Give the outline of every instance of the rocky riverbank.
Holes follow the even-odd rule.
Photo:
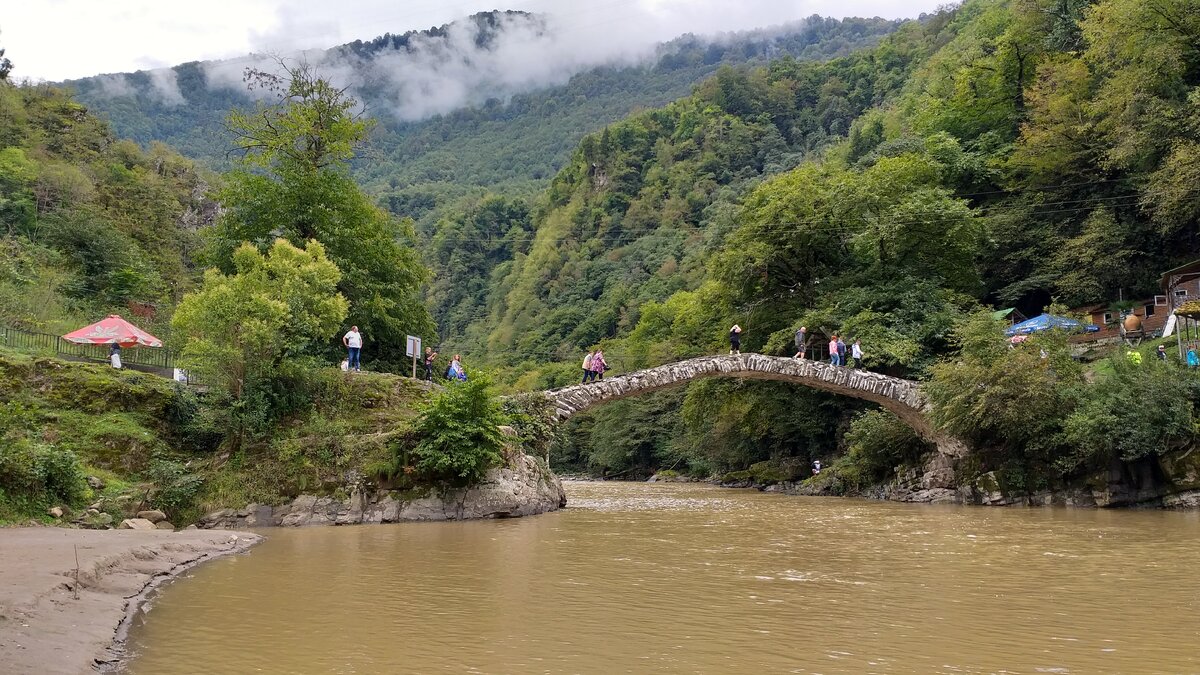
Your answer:
[[[550,471],[542,461],[526,455],[518,455],[508,466],[490,471],[485,481],[469,488],[428,489],[421,491],[386,491],[366,485],[353,488],[346,497],[301,495],[288,504],[277,506],[252,504],[240,509],[223,509],[206,514],[199,524],[201,528],[236,529],[249,527],[372,524],[411,521],[438,521],[529,516],[556,510],[566,505],[566,496],[560,479]]]
[[[980,474],[963,459],[936,453],[929,455],[922,466],[903,469],[890,482],[857,491],[849,490],[839,482],[836,470],[830,470],[811,480],[756,483],[748,480],[717,483],[731,487],[755,487],[759,489],[807,496],[854,496],[912,503],[940,503],[994,506],[1061,506],[1091,508],[1117,508],[1121,507],[1187,509],[1200,509],[1200,450],[1193,448],[1130,462],[1113,461],[1108,467],[1089,474],[1082,474],[1040,489],[1029,490],[1006,479],[1002,473],[991,471]]]
[[[226,532],[139,530],[98,531],[47,527],[0,529],[0,672],[76,675],[115,665],[121,657],[125,632],[148,592],[194,565],[218,556],[243,552],[261,540],[260,535]]]

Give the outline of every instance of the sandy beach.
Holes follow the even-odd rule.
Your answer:
[[[195,564],[214,557],[245,551],[262,539],[259,535],[239,532],[189,531],[178,532],[121,530],[103,531],[39,527],[0,529],[0,671],[14,675],[59,673],[72,675],[95,672],[96,666],[116,662],[127,617],[132,617],[145,592]],[[76,548],[78,552],[79,594],[75,594]]]

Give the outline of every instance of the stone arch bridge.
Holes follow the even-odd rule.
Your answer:
[[[894,414],[922,437],[936,445],[941,454],[957,457],[964,455],[968,449],[962,442],[935,429],[929,417],[930,407],[917,382],[817,361],[753,354],[701,357],[643,370],[599,381],[544,392],[544,396],[554,404],[558,420],[565,420],[573,415],[605,402],[681,385],[700,378],[723,377],[784,381],[873,402]]]

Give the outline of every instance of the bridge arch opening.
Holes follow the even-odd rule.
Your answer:
[[[698,379],[721,377],[783,381],[873,402],[891,412],[923,438],[934,444],[944,454],[958,457],[966,453],[966,447],[962,442],[936,430],[929,418],[929,405],[917,382],[866,371],[815,361],[755,354],[700,357],[634,372],[604,380],[547,391],[543,393],[554,405],[557,419],[563,421],[576,414],[607,402],[682,385]]]

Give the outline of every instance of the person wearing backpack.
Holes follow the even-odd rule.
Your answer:
[[[465,382],[467,378],[464,367],[462,366],[460,354],[455,354],[445,374],[447,380],[454,381]]]

